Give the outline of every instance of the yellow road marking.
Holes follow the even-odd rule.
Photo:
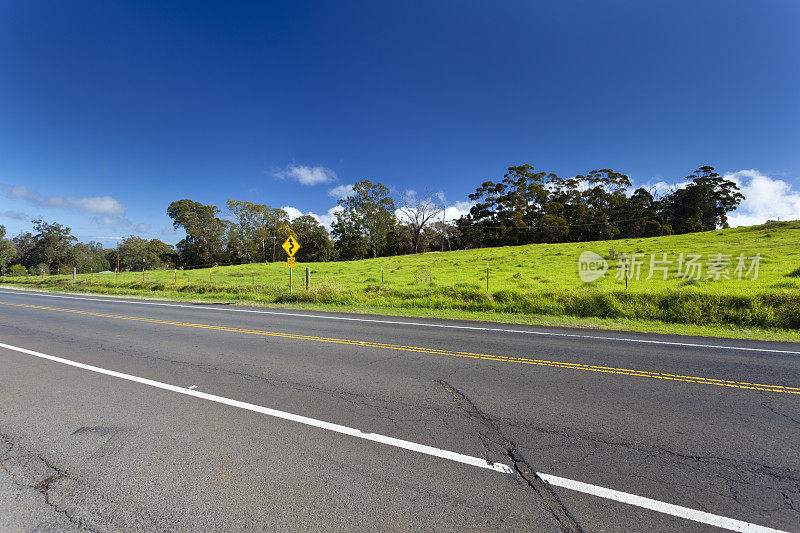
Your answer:
[[[503,362],[512,362],[516,363],[632,376],[745,389],[793,394],[800,395],[800,387],[795,387],[754,383],[658,372],[547,360],[446,350],[431,348],[397,345],[366,341],[322,337],[288,333],[254,330],[222,326],[160,320],[151,318],[126,316],[26,304],[0,302],[3,305],[77,314],[104,318],[130,320],[149,323],[206,329],[219,331],[259,335],[310,341],[369,347],[427,354],[469,358]]]

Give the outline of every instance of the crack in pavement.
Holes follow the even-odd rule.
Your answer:
[[[796,424],[800,424],[800,420],[795,418],[790,415],[777,410],[772,405],[775,399],[767,393],[762,391],[762,395],[767,398],[763,403],[762,401],[762,406],[766,408],[774,414],[787,419]]]
[[[96,531],[83,520],[77,517],[67,509],[52,500],[51,495],[51,490],[56,483],[69,477],[67,472],[53,464],[40,454],[36,454],[24,452],[15,452],[16,444],[10,435],[0,432],[0,443],[2,447],[2,453],[0,453],[0,469],[7,473],[12,483],[19,487],[35,490],[44,496],[43,503],[50,507],[57,513],[62,515],[77,529],[83,531]],[[24,474],[28,477],[36,476],[36,470],[46,469],[47,474],[34,484],[28,483],[20,479]],[[22,472],[15,472],[18,468]]]
[[[488,415],[483,412],[467,397],[460,391],[444,380],[436,380],[436,382],[452,395],[457,407],[478,427],[477,435],[486,453],[486,460],[492,462],[490,458],[492,454],[496,453],[506,457],[519,478],[531,489],[536,493],[561,531],[573,533],[579,533],[583,530],[555,493],[546,482],[539,477],[535,470],[520,454],[515,444],[503,434]]]
[[[628,473],[630,477],[644,479],[654,483],[671,485],[683,488],[692,488],[731,499],[742,507],[762,512],[770,510],[749,504],[747,500],[756,494],[763,494],[768,491],[780,496],[779,501],[786,501],[780,509],[798,512],[797,506],[785,494],[800,492],[800,472],[795,468],[764,463],[754,460],[710,454],[702,454],[673,450],[658,444],[642,444],[607,438],[595,432],[570,433],[562,429],[550,429],[526,423],[517,422],[509,418],[496,418],[496,422],[512,430],[523,429],[527,432],[534,431],[543,435],[559,438],[560,443],[547,446],[549,450],[560,448],[571,450],[577,446],[587,448],[579,457],[564,461],[563,464],[571,465],[588,460],[598,453],[601,446],[621,449],[628,453],[637,453],[642,463],[659,461],[663,470],[669,467],[692,470],[694,484],[683,484],[670,480],[668,475],[659,480],[640,473]],[[714,488],[710,483],[715,478],[721,481],[722,487]],[[742,492],[747,488],[751,489],[746,493]]]

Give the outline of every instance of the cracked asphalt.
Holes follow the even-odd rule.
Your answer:
[[[795,344],[512,326],[514,330],[589,335],[605,339],[322,319],[285,314],[238,313],[216,305],[157,306],[102,299],[60,299],[0,289],[0,307],[0,342],[96,366],[318,419],[506,464],[515,472],[507,475],[142,385],[0,348],[0,531],[238,530],[591,531],[712,531],[710,526],[550,485],[535,473],[542,472],[782,530],[800,532],[800,395],[451,355],[466,352],[796,387],[800,387],[800,355],[619,341],[611,337],[800,351]],[[306,335],[326,341],[253,334],[232,329]],[[363,345],[359,342],[426,348],[426,352]],[[103,317],[19,305],[75,310],[117,316]],[[141,322],[121,317],[150,318],[175,324]],[[399,319],[406,322],[456,323],[436,320]]]

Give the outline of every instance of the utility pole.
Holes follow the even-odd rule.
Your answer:
[[[444,249],[444,245],[446,228],[445,223],[445,217],[446,207],[443,207],[442,212],[442,227],[441,246],[441,250],[443,253]]]
[[[276,242],[277,220],[277,212],[273,210],[272,217],[273,215],[273,246],[272,263],[275,263],[276,257]]]

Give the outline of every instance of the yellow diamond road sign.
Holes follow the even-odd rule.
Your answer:
[[[293,236],[289,236],[283,244],[282,247],[285,250],[289,257],[293,257],[300,247],[300,245],[297,241]]]

